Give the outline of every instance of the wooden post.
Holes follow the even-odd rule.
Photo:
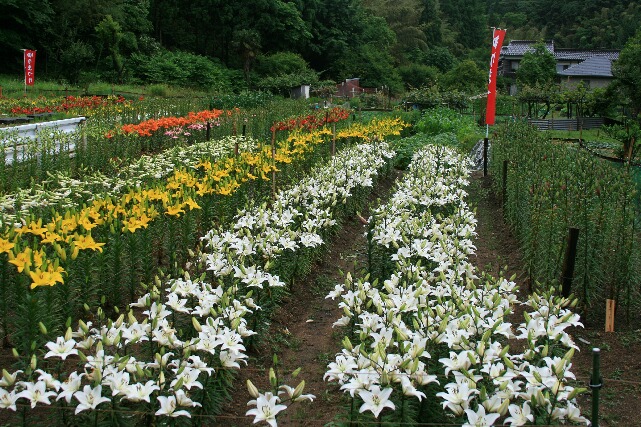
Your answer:
[[[573,278],[576,257],[579,229],[571,227],[568,231],[567,243],[561,279],[562,285],[562,293],[563,297],[569,297],[571,293],[571,286]]]
[[[488,150],[489,141],[487,137],[484,138],[483,149],[483,177],[487,176]]]
[[[272,131],[271,145],[272,163],[272,196],[274,200],[276,196],[276,181],[275,160],[275,139],[276,131],[275,127]]]
[[[614,332],[614,320],[615,313],[616,301],[612,299],[606,299],[606,313],[605,328],[605,332]]]
[[[83,121],[79,124],[81,125],[82,139],[83,150],[86,152],[87,146],[87,139],[86,124],[86,120],[81,120]]]
[[[209,121],[206,124],[206,141],[210,141],[210,139],[211,125]]]
[[[334,157],[335,153],[336,135],[336,123],[333,123],[332,130],[333,134],[332,141],[331,156]]]

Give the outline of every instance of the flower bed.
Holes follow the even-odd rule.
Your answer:
[[[327,298],[338,298],[345,315],[334,324],[347,328],[342,351],[328,367],[326,378],[339,384],[351,397],[351,404],[339,418],[351,422],[419,422],[467,425],[491,425],[501,422],[510,425],[568,423],[586,423],[576,405],[575,396],[584,390],[572,387],[571,359],[575,346],[565,329],[579,325],[578,316],[568,309],[577,302],[556,296],[555,289],[531,296],[525,304],[529,309],[515,336],[508,318],[517,299],[515,282],[478,273],[467,258],[475,252],[472,241],[476,219],[464,200],[468,173],[467,160],[444,147],[429,146],[415,154],[407,175],[388,204],[377,210],[369,219],[368,236],[370,244],[368,276],[356,279],[349,277],[329,294]],[[521,339],[525,351],[511,354],[509,344]]]
[[[16,411],[24,424],[36,422],[29,409],[39,406],[53,407],[58,418],[66,421],[75,413],[77,423],[145,423],[157,415],[159,424],[172,424],[175,417],[207,417],[215,413],[233,379],[233,372],[245,358],[245,340],[256,332],[252,328],[262,322],[287,282],[303,272],[290,272],[290,263],[281,260],[294,255],[301,264],[310,263],[303,258],[312,257],[342,211],[349,208],[350,199],[362,188],[371,186],[373,178],[392,156],[383,142],[346,149],[298,185],[280,193],[271,205],[251,206],[236,216],[233,227],[215,229],[206,234],[204,252],[195,256],[191,263],[192,273],[181,278],[157,280],[148,292],[131,305],[131,309],[114,320],[107,319],[101,308],[91,320],[81,321],[75,331],[69,328],[64,336],[48,342],[45,349],[35,349],[19,358],[20,370],[4,374],[0,387],[0,407]],[[74,371],[61,369],[77,362],[79,369]],[[301,397],[301,391],[291,390],[291,397]],[[264,406],[263,399],[258,395],[257,403]],[[191,279],[201,271],[205,272],[196,279]]]

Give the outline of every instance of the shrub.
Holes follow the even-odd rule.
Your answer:
[[[199,87],[222,92],[228,92],[231,88],[230,77],[226,68],[222,65],[212,61],[206,57],[184,52],[172,52],[165,51],[151,55],[133,54],[131,58],[130,65],[133,78],[143,83],[159,83],[187,87]]]

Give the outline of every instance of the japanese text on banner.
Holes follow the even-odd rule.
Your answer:
[[[492,125],[495,123],[495,112],[496,90],[496,81],[498,69],[499,56],[506,30],[496,29],[493,31],[492,44],[492,49],[490,61],[488,84],[486,116],[486,125]]]
[[[25,81],[25,85],[29,86],[33,86],[35,81],[35,70],[36,50],[24,50],[24,59]]]

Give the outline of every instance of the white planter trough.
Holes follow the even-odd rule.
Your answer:
[[[5,161],[5,165],[11,165],[14,161],[19,162],[23,161],[28,158],[39,158],[44,150],[52,154],[57,153],[68,152],[70,156],[74,155],[76,144],[80,138],[84,144],[85,139],[84,132],[80,132],[80,125],[84,123],[86,119],[85,117],[72,118],[3,128],[0,128],[0,140],[4,153]],[[54,145],[47,147],[43,146],[43,136],[45,135],[49,137],[53,135],[66,136],[62,134],[77,134],[68,136],[71,138],[63,138],[54,141]]]

